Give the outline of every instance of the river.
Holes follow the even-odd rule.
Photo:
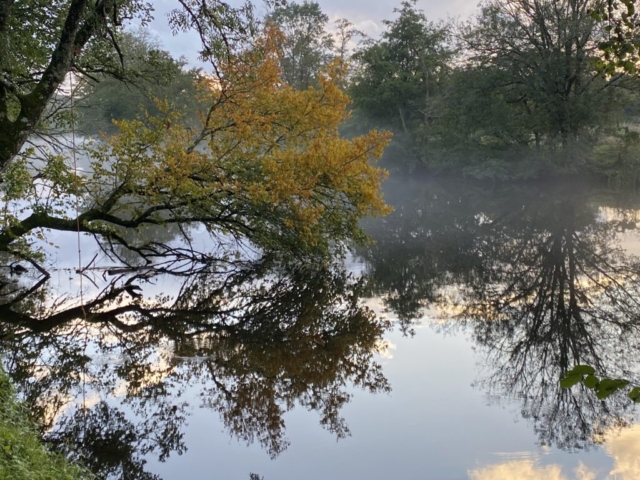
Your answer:
[[[395,211],[383,219],[369,220],[363,225],[375,242],[329,264],[285,266],[266,262],[224,259],[216,272],[153,276],[146,270],[129,272],[96,260],[79,281],[73,236],[48,239],[64,245],[55,255],[49,286],[22,298],[14,287],[0,320],[5,364],[21,395],[44,426],[45,437],[52,447],[86,463],[103,478],[144,479],[368,479],[584,480],[640,478],[640,423],[633,404],[622,391],[602,401],[581,384],[565,390],[558,385],[563,373],[577,364],[591,364],[599,374],[639,381],[640,313],[640,195],[578,182],[544,182],[503,185],[456,180],[395,177],[385,183],[385,197]],[[38,282],[37,272],[28,272],[18,280],[7,272],[3,281],[26,291]],[[77,307],[80,287],[85,301],[100,298],[99,314],[88,317]],[[100,252],[83,237],[85,263]],[[149,235],[172,237],[170,232],[149,231]]]

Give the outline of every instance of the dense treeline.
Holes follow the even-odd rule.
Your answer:
[[[180,0],[168,18],[169,26],[176,31],[195,31],[201,38],[200,56],[207,68],[188,70],[184,59],[175,59],[147,34],[121,22],[127,14],[144,25],[153,8],[137,0],[129,0],[128,7],[113,3],[110,17],[85,3],[31,4],[53,30],[47,34],[35,27],[33,11],[7,6],[0,34],[0,64],[6,73],[0,85],[0,163],[5,204],[0,250],[31,259],[40,229],[83,232],[121,245],[146,259],[172,251],[165,246],[131,244],[122,233],[150,226],[202,224],[211,234],[232,234],[270,251],[328,253],[335,241],[365,238],[358,226],[359,217],[388,212],[377,190],[386,173],[370,165],[382,154],[390,137],[375,130],[390,130],[395,137],[382,162],[390,170],[423,170],[502,179],[530,177],[560,173],[592,173],[635,184],[640,170],[640,133],[636,120],[639,104],[634,42],[637,21],[615,2],[604,14],[597,0],[485,0],[471,20],[432,23],[414,0],[401,3],[379,38],[368,38],[345,19],[332,23],[316,1],[274,3],[266,16],[257,20],[250,5],[234,10],[221,1],[219,11],[191,9],[190,2]],[[53,151],[26,147],[36,134],[57,141],[69,126],[80,132],[115,134],[113,138],[86,147],[89,176],[80,176],[70,148]],[[35,28],[31,35],[12,26],[27,22]],[[42,188],[52,189],[56,195],[42,199]]]
[[[224,57],[226,48],[248,42],[257,25],[274,24],[280,32],[279,55],[282,80],[298,91],[319,86],[318,79],[334,61],[348,62],[338,83],[352,98],[352,119],[341,130],[346,134],[362,133],[372,126],[394,132],[394,140],[383,164],[391,170],[424,169],[493,178],[533,177],[550,173],[591,172],[614,179],[635,182],[640,171],[638,123],[639,100],[637,28],[640,22],[632,2],[589,0],[484,0],[470,19],[434,23],[414,0],[403,1],[390,15],[379,38],[369,38],[344,19],[332,22],[316,1],[305,0],[299,3],[274,4],[263,19],[254,19],[250,3],[241,9],[231,9],[208,27],[192,10],[174,10],[168,24],[177,32],[200,25],[202,41],[201,59],[206,63]],[[6,77],[0,85],[0,120],[5,123],[0,148],[1,165],[7,165],[29,136],[57,133],[70,125],[69,95],[60,90],[68,68],[75,73],[77,126],[83,134],[117,133],[113,120],[133,119],[142,112],[158,115],[157,99],[168,101],[168,108],[188,112],[195,129],[200,104],[194,84],[205,76],[217,75],[216,68],[188,69],[185,59],[176,59],[144,30],[135,30],[118,20],[118,9],[109,3],[113,18],[88,15],[85,29],[63,63],[52,51],[58,31],[45,35],[30,18],[35,14],[23,9],[9,10],[12,23],[33,25],[29,43],[19,29],[7,30],[1,41],[7,44],[0,56]],[[40,5],[43,26],[47,18],[60,17],[54,27],[61,28],[66,2],[49,7]],[[127,8],[145,24],[152,9],[134,0]],[[49,66],[51,75],[40,76]]]
[[[605,70],[601,45],[609,37],[609,30],[591,14],[595,3],[589,0],[559,1],[520,0],[516,1],[490,0],[482,3],[477,14],[467,21],[445,24],[429,22],[424,12],[417,9],[415,1],[403,2],[395,20],[386,22],[387,28],[380,39],[368,42],[353,56],[359,68],[350,85],[356,110],[401,134],[402,141],[408,142],[413,158],[409,162],[402,158],[394,159],[394,167],[405,168],[418,164],[437,171],[451,170],[482,177],[512,178],[563,172],[593,172],[635,179],[638,136],[635,132],[638,79],[621,69]]]
[[[420,168],[494,178],[532,177],[553,173],[589,172],[634,182],[640,170],[640,137],[637,132],[638,82],[631,53],[625,55],[623,47],[615,47],[614,30],[594,0],[549,1],[533,0],[484,0],[475,16],[463,21],[431,22],[414,0],[402,2],[378,39],[367,38],[345,19],[332,24],[317,2],[306,1],[273,8],[266,19],[281,30],[280,61],[283,80],[298,90],[317,85],[318,77],[326,66],[337,60],[347,60],[350,66],[342,82],[352,99],[352,118],[343,131],[362,133],[372,126],[393,131],[395,139],[385,158],[385,166],[393,171]],[[142,68],[135,89],[110,78],[87,89],[83,124],[86,131],[109,130],[111,118],[132,118],[140,106],[153,111],[152,97],[170,98],[178,108],[194,110],[189,81],[202,74],[195,70],[186,71],[182,62],[174,60],[145,36],[128,35],[126,46],[132,51],[133,63],[149,67],[148,58],[165,59],[151,64],[162,71],[148,80]]]

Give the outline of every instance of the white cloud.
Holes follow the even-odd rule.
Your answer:
[[[557,465],[541,466],[530,460],[515,461],[489,466],[468,472],[470,480],[512,480],[516,479],[521,480],[569,480],[562,472],[561,467]]]
[[[605,449],[614,459],[614,469],[609,476],[618,480],[635,480],[640,479],[640,425],[635,425],[628,429],[624,429],[620,434],[610,439],[605,445]]]
[[[397,345],[390,341],[385,339],[377,342],[376,347],[378,354],[384,358],[389,360],[394,358],[393,351],[397,350]]]
[[[523,480],[595,480],[598,475],[582,463],[573,471],[571,477],[562,472],[562,466],[556,464],[543,466],[533,459],[523,459],[485,466],[468,472],[470,480],[510,480],[514,479]],[[640,480],[640,424],[627,429],[623,429],[619,434],[612,435],[604,446],[605,451],[613,458],[614,465],[612,470],[602,478],[609,480]]]
[[[596,478],[596,473],[588,469],[585,465],[581,463],[575,471],[576,480],[595,480]]]

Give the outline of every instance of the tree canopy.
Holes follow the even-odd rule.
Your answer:
[[[367,115],[383,121],[405,136],[414,138],[419,156],[424,156],[431,136],[434,119],[440,116],[439,96],[442,92],[442,86],[453,52],[448,44],[449,32],[445,26],[428,21],[424,13],[416,8],[416,1],[402,3],[402,7],[394,10],[399,15],[395,20],[384,22],[387,29],[378,41],[369,41],[354,55],[358,66],[350,90],[355,106]]]
[[[328,253],[329,247],[349,239],[364,240],[357,219],[388,211],[377,188],[386,173],[370,164],[380,156],[389,136],[375,132],[348,140],[341,138],[337,129],[347,117],[348,99],[335,83],[341,67],[336,65],[319,78],[320,87],[299,91],[281,81],[277,53],[280,36],[268,28],[253,46],[218,64],[219,77],[202,77],[198,88],[200,101],[209,108],[202,115],[197,133],[181,122],[182,113],[160,106],[165,115],[119,122],[120,133],[88,149],[90,175],[80,176],[62,156],[53,156],[38,172],[39,179],[32,182],[26,162],[14,162],[7,174],[4,226],[0,234],[0,249],[25,256],[24,247],[38,238],[40,229],[84,232],[96,236],[103,245],[119,244],[136,253],[145,264],[164,255],[206,263],[202,251],[178,250],[160,242],[128,243],[124,231],[151,225],[180,225],[186,228],[204,227],[213,237],[228,236],[241,243],[248,241],[265,252],[276,251],[287,253]],[[82,209],[75,215],[77,199],[82,198]],[[185,231],[179,236],[188,242],[189,234]],[[38,193],[48,189],[46,197]]]
[[[293,2],[276,8],[268,17],[268,21],[272,22],[283,34],[283,40],[281,46],[281,65],[283,79],[290,85],[299,89],[304,89],[311,85],[316,84],[318,75],[331,59],[334,42],[332,35],[328,33],[326,29],[329,18],[321,9],[318,3],[305,0],[301,5]]]
[[[1,0],[0,8],[0,129],[3,133],[0,139],[0,172],[4,170],[21,149],[30,136],[52,120],[45,113],[70,72],[88,76],[97,74],[114,76],[121,79],[127,78],[129,72],[120,44],[127,27],[135,23],[145,25],[150,19],[153,11],[152,4],[139,0],[71,0],[51,1],[31,0],[20,2],[13,0]],[[240,7],[233,7],[222,1],[177,0],[168,20],[169,24],[175,31],[195,29],[202,40],[201,57],[215,64],[217,57],[255,32],[255,22],[252,5],[248,3]]]

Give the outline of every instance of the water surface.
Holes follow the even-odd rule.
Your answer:
[[[521,184],[505,186],[457,181],[392,178],[385,184],[386,197],[396,210],[386,218],[366,222],[365,227],[376,242],[332,263],[283,265],[266,259],[228,260],[191,274],[112,268],[100,256],[82,283],[84,304],[100,299],[88,316],[78,304],[79,276],[64,266],[74,261],[71,247],[58,251],[51,279],[38,288],[38,272],[28,272],[18,280],[7,271],[3,284],[5,305],[0,307],[5,365],[33,412],[44,423],[46,437],[53,447],[85,461],[104,478],[149,479],[247,479],[251,473],[268,480],[305,478],[562,479],[640,479],[640,428],[634,407],[622,393],[601,402],[585,388],[559,389],[558,379],[576,364],[592,364],[600,373],[640,381],[637,358],[640,324],[640,240],[636,227],[640,212],[640,197],[631,192],[614,192],[595,186],[576,183]],[[145,232],[170,238],[172,232]]]

